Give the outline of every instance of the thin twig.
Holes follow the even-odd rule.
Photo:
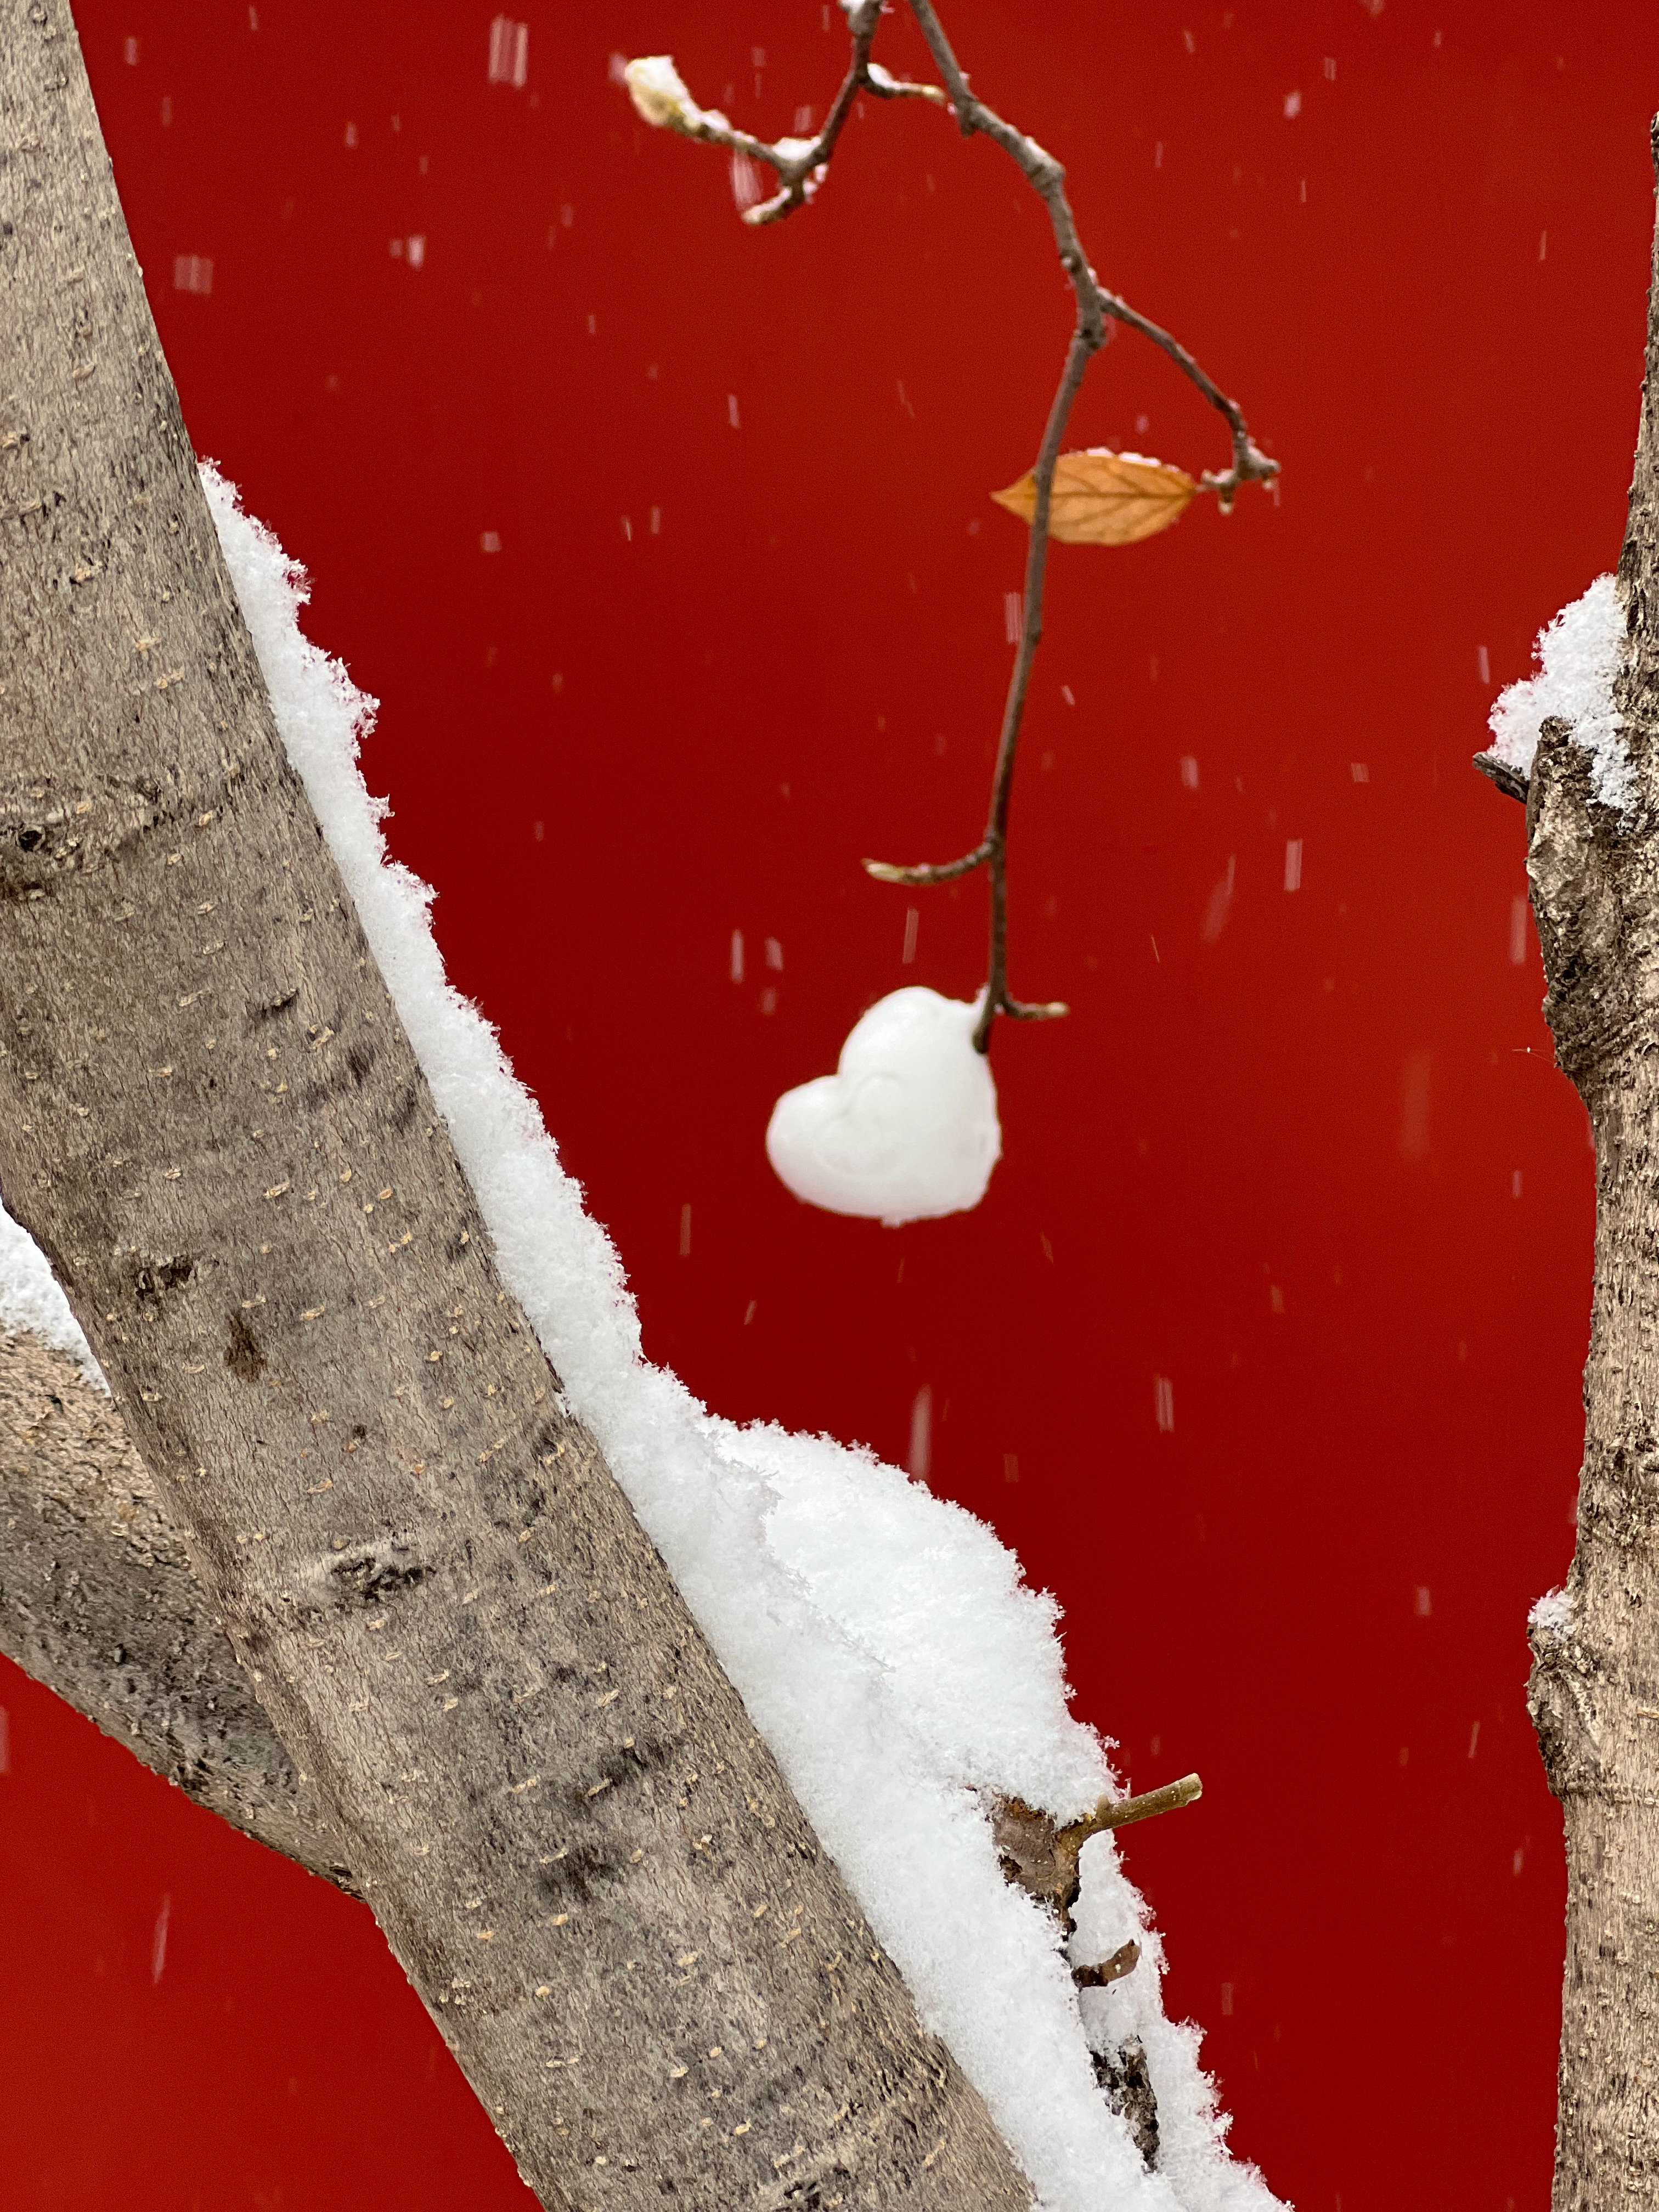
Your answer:
[[[1075,295],[1076,324],[1034,471],[1036,501],[1030,532],[1022,630],[1006,702],[986,840],[991,877],[990,974],[973,1042],[986,1053],[998,1012],[1030,1020],[1065,1012],[1063,1006],[1029,1006],[1012,998],[1006,984],[1006,843],[1013,773],[1030,675],[1041,635],[1053,480],[1067,420],[1090,361],[1107,340],[1109,319],[1139,330],[1180,366],[1227,420],[1233,440],[1233,466],[1223,475],[1205,474],[1204,486],[1215,490],[1224,512],[1242,483],[1276,473],[1278,465],[1257,453],[1239,407],[1219,390],[1184,347],[1100,286],[1084,252],[1066,194],[1064,167],[1038,143],[1008,124],[973,94],[930,0],[910,0],[911,11],[929,47],[964,137],[978,132],[992,139],[1016,162],[1048,210],[1059,258]]]
[[[944,106],[945,95],[935,87],[913,84],[896,79],[868,58],[881,13],[881,0],[860,0],[848,12],[852,54],[848,70],[820,131],[810,140],[788,137],[769,143],[732,126],[722,112],[698,107],[665,57],[630,64],[625,75],[636,106],[647,121],[766,164],[779,174],[781,188],[773,197],[741,211],[744,222],[757,228],[782,220],[813,197],[856,97],[862,88],[883,99],[921,98]]]
[[[993,1832],[1007,1878],[1047,1905],[1070,1934],[1072,1929],[1071,1909],[1079,1893],[1079,1858],[1083,1845],[1096,1834],[1193,1803],[1202,1793],[1201,1779],[1194,1773],[1153,1791],[1121,1799],[1103,1798],[1089,1816],[1061,1827],[1051,1816],[1014,1797],[998,1797],[992,1803]]]
[[[1202,1796],[1202,1780],[1198,1774],[1191,1773],[1151,1792],[1117,1800],[1103,1799],[1091,1815],[1060,1832],[1063,1841],[1078,1848],[1093,1834],[1129,1825],[1192,1803]]]
[[[860,89],[883,98],[917,97],[950,106],[964,137],[983,134],[1012,158],[1048,209],[1060,263],[1074,294],[1077,319],[1034,467],[1035,504],[1030,528],[1022,626],[1004,708],[987,829],[979,845],[955,861],[902,866],[866,859],[865,869],[878,880],[910,886],[938,885],[987,866],[991,879],[989,972],[974,1034],[975,1048],[986,1054],[998,1014],[1024,1020],[1048,1019],[1067,1012],[1062,1003],[1028,1004],[1013,999],[1007,988],[1007,843],[1013,775],[1031,670],[1041,636],[1054,477],[1070,414],[1091,361],[1107,342],[1114,322],[1135,330],[1165,354],[1227,422],[1232,444],[1231,466],[1221,472],[1205,471],[1199,488],[1213,492],[1226,514],[1243,485],[1275,477],[1279,465],[1255,447],[1242,410],[1176,339],[1101,286],[1084,252],[1066,194],[1063,166],[1035,141],[1010,125],[974,94],[930,0],[908,0],[945,88],[900,82],[870,59],[882,0],[857,0],[847,9],[853,56],[830,112],[815,139],[765,142],[734,129],[722,113],[699,109],[665,57],[630,63],[626,75],[635,105],[648,120],[770,165],[780,176],[780,191],[743,215],[752,226],[780,221],[813,198]]]

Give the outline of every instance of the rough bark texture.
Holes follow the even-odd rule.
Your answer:
[[[0,1650],[207,1810],[354,1896],[356,1888],[312,1790],[301,1783],[190,1571],[185,1547],[111,1403],[64,1353],[25,1334],[0,1338]],[[1006,1877],[1047,1906],[1069,1936],[1078,1887],[1079,1832],[1016,1800],[997,1799],[990,1810]],[[1149,2171],[1158,2166],[1158,2112],[1144,2045],[1136,2037],[1092,2057],[1102,2094],[1126,2122]],[[1132,1941],[1101,1964],[1073,1969],[1078,1987],[1102,1986],[1136,1969],[1141,1948]]]
[[[1586,1429],[1577,1545],[1566,1597],[1534,1623],[1530,1704],[1552,1787],[1564,1804],[1569,1882],[1554,2212],[1650,2212],[1659,2197],[1659,1059],[1654,1043],[1659,1009],[1659,284],[1651,296],[1640,435],[1620,577],[1630,641],[1617,696],[1641,797],[1634,816],[1622,820],[1592,799],[1587,754],[1559,723],[1546,723],[1528,793],[1528,869],[1549,987],[1545,1006],[1561,1066],[1578,1088],[1592,1118],[1597,1156],[1597,1214],[1592,1334],[1584,1382]]]
[[[208,1810],[348,1891],[353,1887],[335,1834],[283,1747],[191,1572],[184,1545],[111,1403],[65,1355],[21,1334],[0,1338],[0,1650]]]
[[[301,1783],[190,1571],[185,1545],[109,1401],[68,1357],[27,1334],[0,1337],[0,1650],[206,1809],[353,1895],[356,1887],[312,1790]],[[1066,1828],[1018,1800],[995,1799],[989,1809],[1006,1877],[1045,1905],[1069,1936],[1086,1820]],[[1136,2037],[1092,2057],[1102,2094],[1126,2122],[1149,2171],[1158,2166],[1158,2112],[1144,2045]],[[1131,1941],[1101,1964],[1073,1968],[1078,1987],[1102,1986],[1136,1969],[1141,1948]]]
[[[58,0],[0,0],[0,282],[6,301],[0,388],[0,1176],[8,1205],[51,1256],[207,1596],[395,1950],[542,2201],[550,2207],[1024,2207],[1030,2187],[863,1923],[494,1271],[482,1222],[331,858],[277,739],[135,267],[67,9]]]

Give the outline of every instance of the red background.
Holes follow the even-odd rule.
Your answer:
[[[1551,1065],[1531,925],[1511,959],[1522,817],[1468,769],[1496,684],[1523,672],[1537,625],[1616,556],[1640,375],[1659,23],[1648,3],[1092,5],[951,0],[949,25],[984,94],[1060,154],[1101,275],[1190,342],[1285,464],[1283,487],[1127,552],[1059,551],[1014,815],[1012,985],[1074,1016],[996,1040],[1006,1157],[976,1213],[895,1233],[804,1210],[769,1176],[761,1135],[778,1091],[826,1069],[861,1006],[908,980],[968,997],[982,977],[983,884],[918,896],[866,881],[859,856],[947,857],[978,834],[1025,537],[985,495],[1029,465],[1068,326],[1042,213],[1003,159],[927,110],[878,108],[851,125],[817,206],[760,234],[736,222],[724,157],[637,127],[607,58],[670,48],[700,96],[773,133],[828,100],[843,56],[815,0],[608,0],[579,9],[530,0],[526,87],[486,82],[489,5],[77,0],[88,64],[188,424],[316,578],[311,629],[385,702],[367,775],[394,799],[393,848],[432,882],[452,975],[490,1014],[631,1271],[649,1347],[722,1412],[828,1429],[902,1457],[917,1388],[934,1393],[934,1486],[988,1516],[1065,1605],[1079,1711],[1115,1737],[1136,1785],[1201,1769],[1203,1807],[1132,1835],[1126,1850],[1169,1935],[1170,2006],[1199,2020],[1243,2151],[1305,2212],[1380,2212],[1409,2192],[1479,2212],[1544,2205],[1552,2134],[1562,1855],[1523,1707],[1525,1611],[1570,1556],[1593,1198],[1584,1115]],[[194,1810],[8,1667],[10,1757],[0,1789],[0,2195],[22,2212],[325,2212],[522,2203],[510,2165],[362,1912]],[[1094,368],[1073,438],[1218,464],[1219,428],[1156,353],[1123,337]],[[211,258],[210,295],[173,289],[177,255]],[[1202,922],[1231,866],[1237,892],[1213,942]],[[921,66],[907,18],[878,51]],[[1286,839],[1304,841],[1302,888],[1284,890]],[[1173,1384],[1174,1432],[1154,1421],[1157,1376]]]

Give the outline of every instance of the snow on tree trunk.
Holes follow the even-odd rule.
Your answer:
[[[549,2205],[772,2204],[790,2191],[827,2204],[1024,2207],[1031,2193],[951,2057],[929,2033],[799,1809],[495,1269],[483,1221],[336,866],[277,736],[132,258],[68,10],[58,0],[5,0],[3,268],[10,337],[0,438],[8,498],[0,811],[0,1175],[9,1207],[48,1253],[206,1589],[281,1736],[342,1836],[347,1864],[532,2185]]]

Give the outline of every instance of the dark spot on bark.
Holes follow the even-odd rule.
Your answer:
[[[333,1560],[330,1570],[336,1580],[350,1589],[366,1603],[372,1605],[416,1586],[430,1577],[433,1569],[410,1559],[407,1546],[391,1544]]]
[[[17,834],[17,842],[24,852],[33,852],[46,842],[46,832],[40,828],[30,826],[21,829]]]
[[[258,1380],[268,1364],[245,1316],[239,1310],[229,1316],[229,1339],[224,1355],[224,1364],[241,1380],[251,1382]]]
[[[374,1054],[370,1048],[361,1042],[355,1042],[349,1047],[346,1054],[346,1064],[351,1077],[360,1087],[366,1081],[374,1064]]]
[[[533,1474],[508,1468],[487,1486],[485,1493],[493,1522],[500,1528],[509,1529],[514,1536],[535,1522],[546,1510],[547,1498],[542,1485]]]
[[[329,1101],[357,1087],[348,1067],[338,1063],[323,1080],[307,1085],[299,1096],[301,1107],[309,1115],[325,1106]]]
[[[599,1778],[615,1787],[635,1781],[636,1775],[628,1754],[619,1749],[597,1762]],[[568,1794],[568,1801],[575,1810],[586,1815],[595,1810],[586,1790],[579,1785],[574,1785]],[[571,1857],[578,1856],[574,1850]]]
[[[628,1759],[644,1771],[661,1768],[669,1765],[684,1749],[672,1739],[657,1735],[627,1747]]]
[[[134,1282],[137,1293],[140,1298],[158,1298],[167,1291],[179,1287],[189,1280],[194,1271],[194,1261],[190,1255],[178,1255],[168,1260],[145,1264],[135,1271]]]
[[[406,1133],[416,1119],[421,1105],[420,1086],[412,1081],[406,1087],[404,1095],[391,1115],[391,1124],[394,1133],[400,1136]]]
[[[556,1455],[558,1446],[565,1438],[567,1431],[563,1425],[546,1419],[536,1433],[530,1448],[538,1462],[549,1456]]]
[[[349,1432],[350,1440],[359,1442],[365,1440],[368,1433],[366,1427],[361,1424],[355,1424]]]
[[[563,1856],[538,1869],[538,1883],[548,1899],[574,1898],[577,1902],[586,1902],[597,1882],[622,1879],[626,1869],[612,1862],[601,1844],[580,1844],[569,1847]]]
[[[276,999],[259,1004],[250,1003],[246,1011],[250,1025],[257,1028],[270,1021],[294,1003],[299,994],[296,988]]]

